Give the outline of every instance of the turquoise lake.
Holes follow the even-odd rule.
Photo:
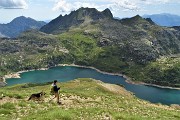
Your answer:
[[[115,84],[122,84],[125,88],[127,90],[132,92],[139,98],[149,101],[153,103],[160,103],[169,105],[172,104],[179,104],[180,106],[180,90],[171,89],[154,87],[150,86],[140,85],[136,85],[125,82],[125,78],[121,77],[121,76],[105,74],[99,72],[93,69],[77,67],[67,66],[60,66],[52,68],[51,68],[47,70],[39,70],[27,72],[25,72],[20,75],[22,77],[20,78],[15,78],[7,79],[6,81],[8,86],[17,84],[26,83],[39,83],[50,82],[56,79],[61,82],[64,82],[78,78],[91,78],[103,81],[103,82]]]

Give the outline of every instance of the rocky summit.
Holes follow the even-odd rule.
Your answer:
[[[96,21],[107,18],[111,18],[112,20],[113,16],[109,9],[105,9],[104,11],[100,12],[94,8],[81,8],[77,10],[72,12],[68,15],[63,16],[61,15],[55,19],[50,22],[46,25],[41,28],[40,31],[47,33],[51,33],[56,34],[60,33],[65,32],[73,26],[78,26],[84,23],[84,22],[88,22],[89,23],[93,21]]]

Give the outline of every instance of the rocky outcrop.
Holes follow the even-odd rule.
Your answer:
[[[2,87],[6,85],[5,80],[5,78],[4,77],[0,77],[0,87]]]

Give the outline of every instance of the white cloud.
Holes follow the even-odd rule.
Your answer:
[[[79,9],[77,8],[84,7],[95,8],[99,10],[103,10],[103,9],[107,8],[111,9],[112,12],[125,11],[142,11],[146,9],[142,6],[151,5],[155,5],[164,4],[180,2],[179,0],[48,0],[55,2],[53,9],[55,11],[59,10],[59,11],[67,13],[73,10]]]
[[[112,3],[109,7],[113,10],[121,10],[122,9],[127,10],[131,10],[136,11],[140,9],[137,5],[138,4],[133,3],[135,2],[131,2],[128,0],[108,0]]]
[[[161,4],[176,3],[180,3],[180,1],[178,0],[134,0],[136,3],[143,4],[150,4],[154,5]],[[131,1],[133,2],[133,0],[130,0]]]
[[[53,8],[54,11],[59,10],[63,12],[68,12],[73,10],[73,5],[71,3],[67,3],[65,0],[61,0],[61,1],[56,2],[55,6]]]
[[[0,0],[0,8],[9,9],[24,9],[28,7],[27,0]]]
[[[163,4],[168,2],[170,0],[136,0],[137,3],[142,4],[159,4],[159,3]]]
[[[58,10],[62,12],[69,12],[73,10],[75,10],[81,7],[85,7],[101,9],[109,8],[114,11],[115,10],[125,9],[128,10],[138,10],[140,9],[137,5],[132,2],[131,2],[128,0],[95,0],[97,1],[89,0],[81,0],[81,2],[78,0],[52,0],[50,0],[55,2],[55,4],[53,8],[54,11]],[[98,5],[98,2],[102,2],[100,3]],[[104,4],[102,3],[103,1],[104,3]]]
[[[65,0],[55,0],[56,3],[53,8],[54,11],[59,10],[62,12],[69,12],[77,9],[81,7],[98,8],[98,6],[97,5],[93,3],[81,2],[78,1],[74,2],[68,2]]]

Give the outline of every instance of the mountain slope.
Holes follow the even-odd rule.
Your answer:
[[[4,36],[11,37],[17,37],[21,32],[31,29],[38,29],[42,27],[42,26],[46,24],[46,23],[41,21],[37,21],[31,18],[27,18],[23,16],[19,16],[21,17],[18,17],[11,21],[10,23],[6,24],[0,24],[0,33],[4,35]]]
[[[142,16],[145,18],[150,18],[157,24],[161,26],[166,26],[170,27],[175,26],[180,26],[180,16],[176,15],[175,15],[164,13],[165,14],[160,14],[146,15]]]
[[[163,27],[157,25],[150,19],[144,19],[138,15],[134,17],[120,20],[114,19],[113,20],[112,16],[107,15],[107,17],[103,17],[99,19],[93,20],[89,23],[89,20],[83,19],[83,21],[77,25],[77,24],[70,25],[76,27],[68,27],[68,31],[64,32],[63,30],[57,29],[55,27],[54,31],[59,31],[54,34],[63,33],[65,34],[60,35],[59,38],[63,43],[67,43],[69,44],[64,46],[72,53],[76,60],[76,64],[90,65],[98,67],[99,69],[111,71],[120,71],[125,74],[131,76],[134,80],[138,80],[150,83],[168,86],[174,85],[178,87],[180,83],[179,77],[179,73],[180,67],[179,62],[175,63],[172,61],[178,61],[173,59],[166,63],[173,64],[173,67],[167,67],[167,65],[163,64],[165,66],[157,65],[162,60],[161,56],[170,57],[170,60],[172,55],[177,57],[180,52],[180,33],[179,29],[175,28],[171,28]],[[89,47],[87,45],[81,49],[83,39],[82,34],[88,37],[94,41],[100,49],[96,51],[96,55],[90,54],[83,54],[86,56],[84,56],[76,51],[82,51],[86,53],[90,50],[86,50],[85,52],[84,49]],[[86,8],[82,8],[74,12],[77,17],[79,12],[87,11],[91,9]],[[57,21],[56,25],[61,24],[66,24],[62,21]],[[150,76],[152,71],[157,71],[154,75]],[[68,19],[72,14],[64,16]],[[82,41],[77,45],[73,43],[79,41]],[[172,76],[174,70],[178,74]],[[155,64],[161,68],[156,68]],[[162,75],[160,76],[156,75],[156,73]],[[81,50],[76,49],[75,46],[80,49]],[[93,49],[91,52],[94,53]],[[92,14],[95,16],[97,14]],[[156,62],[156,60],[160,60]],[[93,16],[89,17],[92,18]]]
[[[99,42],[99,45],[103,46],[104,42],[109,46],[113,45],[119,47],[119,51],[123,54],[120,56],[129,60],[134,59],[133,61],[140,63],[145,63],[148,61],[154,60],[160,56],[165,55],[176,54],[180,52],[180,42],[179,40],[180,32],[174,29],[165,28],[158,26],[149,19],[144,19],[138,15],[132,18],[127,19],[117,20],[113,19],[111,12],[107,9],[101,13],[94,9],[82,8],[76,11],[75,11],[70,14],[65,16],[61,16],[55,19],[48,24],[41,28],[40,30],[47,33],[59,34],[61,33],[70,31],[77,28],[81,29],[81,32],[93,31],[95,29],[97,42]],[[128,59],[125,54],[129,54]],[[121,43],[121,46],[116,45]]]
[[[96,9],[84,8],[80,8],[80,9],[71,13],[71,14],[59,17],[40,29],[47,33],[43,33],[38,31],[28,31],[23,33],[19,38],[12,40],[0,40],[0,51],[1,55],[0,62],[1,64],[0,69],[2,72],[0,73],[1,77],[2,75],[16,71],[34,69],[53,66],[64,63],[68,64],[72,63],[80,65],[93,66],[103,71],[110,72],[117,72],[131,77],[133,81],[138,81],[165,86],[180,87],[180,63],[179,59],[180,49],[180,31],[179,27],[168,28],[159,26],[153,23],[151,19],[144,19],[138,15],[131,18],[119,20],[113,18],[111,12],[107,9],[102,12],[97,11]]]
[[[103,119],[107,120],[108,119],[116,120],[119,119],[130,120],[128,119],[145,120],[151,120],[155,119],[170,120],[168,119],[178,120],[180,117],[179,111],[180,109],[178,105],[173,105],[169,106],[158,104],[153,104],[143,100],[137,98],[127,91],[122,87],[118,85],[108,84],[98,81],[90,79],[80,78],[82,79],[78,79],[68,82],[64,82],[57,85],[61,87],[60,94],[60,99],[62,103],[61,105],[56,105],[55,99],[51,101],[50,100],[53,96],[50,95],[50,90],[49,90],[51,83],[37,84],[25,84],[13,86],[5,87],[0,89],[0,94],[3,95],[0,99],[0,105],[1,109],[0,110],[1,120],[12,120],[17,119],[26,120],[30,120],[34,119],[38,120],[51,119],[56,120],[54,119],[63,120],[77,120],[81,119],[90,120],[99,119],[97,120]],[[43,97],[44,101],[26,101],[31,94],[39,92],[43,90],[47,94]]]
[[[110,40],[112,44],[117,44],[114,42],[120,43],[126,45],[125,43],[130,42],[128,43],[133,44],[131,49],[139,49],[137,48],[141,46],[142,46],[139,50],[145,51],[149,51],[149,53],[153,53],[153,55],[148,57],[143,59],[147,59],[152,60],[158,57],[159,55],[176,54],[180,52],[180,45],[179,40],[180,32],[176,30],[172,29],[164,28],[157,25],[151,20],[149,19],[144,19],[138,15],[132,18],[119,20],[113,19],[111,12],[107,9],[103,12],[99,12],[95,9],[83,8],[81,8],[76,11],[74,11],[70,14],[65,16],[60,16],[57,18],[53,20],[48,24],[44,26],[40,29],[42,32],[55,34],[59,34],[64,32],[68,32],[70,30],[74,28],[79,28],[83,29],[87,31],[92,31],[88,28],[88,24],[89,26],[93,26],[99,29],[100,34],[98,36],[98,40],[105,39],[107,39],[106,38]],[[135,53],[139,51],[137,50],[133,52]]]

